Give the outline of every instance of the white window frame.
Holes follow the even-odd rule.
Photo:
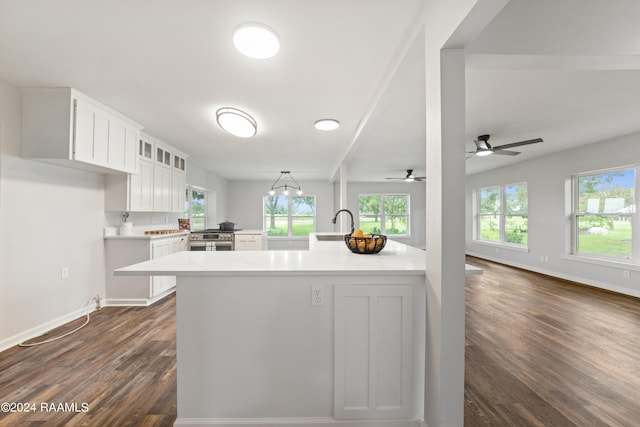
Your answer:
[[[607,264],[625,264],[640,265],[640,219],[637,210],[637,205],[640,198],[640,165],[630,165],[628,166],[617,167],[579,173],[572,176],[571,190],[571,238],[570,257],[579,258],[583,260],[589,260],[606,265]],[[634,170],[635,174],[635,192],[636,212],[625,214],[601,213],[579,213],[579,187],[578,182],[580,177],[597,175],[618,172],[628,170]],[[630,257],[617,257],[598,254],[586,253],[582,253],[578,251],[579,223],[580,216],[598,216],[603,218],[624,216],[629,217],[632,229],[631,237],[632,241],[632,252]]]
[[[529,219],[528,204],[529,196],[529,187],[526,181],[496,185],[479,188],[473,191],[474,197],[474,241],[478,243],[507,247],[508,248],[529,251]],[[506,203],[507,199],[506,192],[507,187],[523,186],[527,186],[527,212],[523,214],[510,214],[506,213]],[[515,243],[506,241],[506,218],[515,216],[527,218],[527,243],[523,244]],[[491,214],[485,214],[481,213],[481,192],[490,189],[498,189],[500,196],[499,200],[500,204],[499,212]],[[483,216],[491,216],[499,216],[500,224],[499,241],[484,239],[481,236],[481,220]]]
[[[314,214],[313,216],[314,220],[313,229],[310,233],[316,232],[317,222],[317,199],[315,195],[309,194],[298,195],[294,194],[290,194],[288,195],[274,195],[274,197],[287,197],[287,235],[279,236],[274,236],[268,235],[269,229],[268,225],[266,222],[266,199],[270,195],[264,195],[262,199],[262,206],[263,212],[262,216],[263,222],[263,230],[266,230],[269,239],[308,239],[308,235],[302,236],[297,236],[292,234],[293,228],[293,219],[295,217],[292,212],[293,199],[297,197],[312,197],[314,205]]]
[[[380,197],[381,200],[380,205],[380,224],[381,234],[397,237],[411,237],[411,198],[409,193],[404,193],[393,192],[389,193],[363,193],[358,195],[358,226],[360,226],[360,216],[372,216],[369,214],[361,215],[359,210],[360,202],[360,197],[365,196],[369,197],[374,196]],[[386,196],[405,196],[407,200],[407,207],[405,215],[387,215],[385,211],[384,200]],[[405,234],[390,234],[386,232],[386,216],[401,216],[406,217],[407,229]]]
[[[192,206],[193,202],[193,190],[198,191],[204,193],[204,213],[203,217],[204,221],[204,229],[208,228],[207,227],[207,222],[208,218],[207,214],[208,210],[208,206],[209,192],[205,189],[197,186],[187,185],[186,190],[187,218],[189,219],[193,231],[193,210]]]

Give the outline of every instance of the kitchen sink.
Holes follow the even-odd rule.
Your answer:
[[[340,234],[341,235],[316,235],[317,240],[320,241],[340,241],[344,240],[344,235]]]

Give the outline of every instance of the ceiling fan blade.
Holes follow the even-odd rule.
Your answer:
[[[507,150],[500,150],[494,149],[493,152],[493,154],[499,155],[503,155],[514,156],[520,154],[520,152],[511,151]]]
[[[502,145],[494,147],[493,149],[496,150],[501,150],[503,149],[516,147],[526,145],[543,142],[543,138],[536,138],[534,139],[528,140],[512,143]]]

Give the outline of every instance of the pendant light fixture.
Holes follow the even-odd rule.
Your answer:
[[[286,196],[290,194],[290,190],[295,189],[297,195],[302,195],[303,191],[300,186],[290,174],[290,171],[281,171],[280,175],[272,185],[268,195],[274,196],[276,194],[276,190],[283,189],[281,194]],[[289,179],[294,185],[285,183],[281,183],[281,179],[282,181]]]
[[[229,133],[235,136],[246,138],[256,135],[257,129],[257,122],[247,113],[238,109],[230,107],[224,107],[216,110],[216,120],[220,127]]]

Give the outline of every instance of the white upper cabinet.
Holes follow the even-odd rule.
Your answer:
[[[105,204],[105,209],[109,211],[154,212],[184,212],[186,179],[186,154],[182,153],[165,143],[141,132],[136,148],[138,159],[138,173],[124,176],[114,175],[107,176],[105,180],[106,187]]]
[[[28,89],[23,91],[22,118],[22,156],[27,157],[48,160],[68,166],[94,170],[107,173],[116,171],[128,173],[138,173],[138,139],[142,126],[110,108],[71,88],[45,88],[43,89]]]

